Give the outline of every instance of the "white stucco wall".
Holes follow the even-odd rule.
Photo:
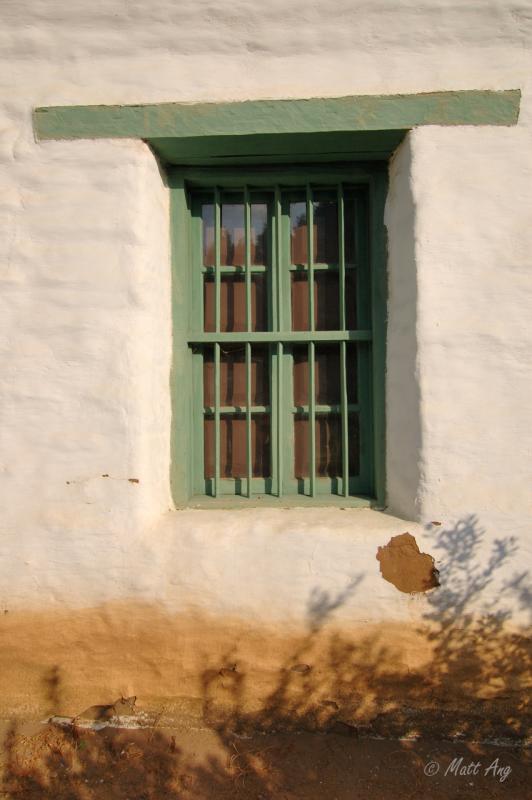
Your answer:
[[[519,2],[392,1],[360,4],[339,0],[302,3],[144,1],[3,0],[0,10],[0,142],[2,231],[0,246],[0,396],[1,521],[0,603],[8,610],[47,606],[84,607],[119,598],[154,600],[177,610],[192,606],[251,617],[305,620],[309,599],[317,589],[339,595],[357,575],[362,582],[335,613],[346,621],[421,618],[428,598],[403,595],[380,577],[375,553],[393,535],[408,530],[445,566],[454,554],[437,550],[441,531],[474,514],[481,536],[469,557],[476,570],[489,562],[493,541],[513,536],[516,543],[484,591],[470,601],[476,609],[501,597],[501,588],[530,564],[532,426],[530,422],[531,367],[532,137],[532,4]],[[522,90],[520,124],[511,128],[422,128],[413,132],[393,159],[387,212],[390,278],[387,415],[389,508],[407,521],[370,511],[172,512],[169,488],[170,419],[169,378],[171,344],[168,195],[150,150],[137,141],[34,142],[30,113],[35,106],[383,94],[476,88]],[[526,620],[521,591],[503,595],[515,623]],[[433,519],[444,527],[422,527]]]

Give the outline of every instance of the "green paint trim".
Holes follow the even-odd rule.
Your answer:
[[[386,250],[383,232],[384,206],[387,185],[386,164],[333,166],[326,173],[322,167],[263,170],[260,177],[273,193],[278,214],[283,212],[283,224],[272,227],[270,250],[274,261],[272,273],[278,281],[283,275],[283,285],[274,283],[271,290],[280,303],[270,321],[274,330],[263,332],[202,332],[201,295],[197,279],[202,277],[198,198],[205,198],[204,183],[208,179],[218,196],[233,179],[245,187],[257,171],[185,168],[168,170],[169,184],[172,191],[174,340],[172,463],[172,489],[175,505],[208,508],[329,506],[333,507],[384,506],[384,382],[386,331],[385,315],[386,277]],[[216,480],[218,498],[208,497],[213,487],[203,480],[201,467],[203,451],[202,433],[203,401],[201,363],[194,353],[196,344],[232,342],[278,342],[278,353],[272,364],[272,398],[281,389],[292,397],[291,344],[295,342],[352,341],[366,343],[359,352],[365,363],[364,390],[357,405],[364,433],[361,452],[363,470],[359,476],[349,480],[350,495],[346,498],[335,492],[344,485],[333,486],[331,481],[315,480],[314,493],[308,478],[303,491],[316,495],[312,498],[301,495],[299,482],[290,478],[292,444],[290,434],[294,409],[280,402],[281,422],[272,411],[272,434],[280,439],[278,451],[271,454],[284,477],[282,498],[274,495],[280,490],[273,480],[252,480],[252,499],[233,494],[229,480]],[[313,183],[315,174],[320,185],[334,185],[338,194],[338,180],[344,181],[364,210],[357,215],[359,227],[357,240],[365,243],[356,256],[357,272],[366,276],[358,288],[370,302],[361,318],[365,328],[354,331],[291,331],[287,263],[278,275],[274,255],[288,252],[287,202],[294,194],[287,186],[309,180]],[[195,366],[194,388],[186,401],[181,387],[190,382],[191,359]],[[191,314],[187,317],[183,306],[192,292]],[[283,380],[278,379],[279,348],[281,353]],[[187,460],[190,465],[188,483],[184,482]],[[188,356],[184,357],[183,341],[190,346]],[[286,188],[282,201],[278,181]],[[287,353],[283,352],[282,342],[287,342]]]
[[[143,139],[270,134],[334,132],[339,131],[372,131],[406,129],[421,125],[515,125],[518,119],[520,100],[520,90],[495,91],[473,90],[396,95],[367,95],[347,97],[190,104],[179,103],[121,106],[64,106],[37,108],[33,114],[36,139],[123,138],[139,138]]]

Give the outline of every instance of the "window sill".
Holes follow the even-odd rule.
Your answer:
[[[310,508],[372,508],[378,510],[383,510],[374,498],[360,496],[342,497],[338,496],[332,497],[323,496],[311,497],[300,495],[278,497],[267,495],[260,495],[250,498],[235,496],[223,496],[216,498],[198,495],[193,497],[185,504],[178,506],[176,510],[195,509],[207,510],[213,509],[243,510],[253,508],[276,508],[281,509]]]

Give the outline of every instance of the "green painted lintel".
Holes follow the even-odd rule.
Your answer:
[[[404,130],[421,125],[515,125],[518,119],[520,100],[520,90],[493,91],[487,90],[470,90],[405,95],[357,96],[321,99],[275,100],[190,104],[180,103],[122,106],[72,106],[37,108],[32,115],[36,139],[125,138],[139,138],[143,139],[273,134],[294,134],[334,132]]]

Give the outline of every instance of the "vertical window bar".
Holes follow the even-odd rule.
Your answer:
[[[309,417],[310,439],[309,457],[310,493],[311,498],[315,496],[316,482],[315,478],[316,468],[316,447],[315,424],[315,342],[309,342],[308,349],[309,371]]]
[[[247,331],[251,333],[252,327],[251,296],[251,211],[249,189],[245,185],[244,194],[245,224],[245,271],[246,293],[246,323]],[[247,464],[247,496],[251,499],[252,475],[252,450],[251,427],[251,343],[247,342],[245,347],[246,361],[246,442]]]
[[[215,427],[215,471],[214,496],[218,497],[220,493],[220,467],[221,459],[220,436],[220,344],[215,342],[214,346],[215,368],[215,413],[214,417]]]
[[[282,316],[283,296],[282,285],[282,266],[283,262],[282,253],[282,216],[281,197],[280,186],[275,186],[275,230],[276,252],[275,256],[276,266],[276,285],[277,293],[274,304],[276,307],[276,314],[277,330],[281,332],[283,323]]]
[[[339,292],[340,314],[340,330],[346,330],[346,315],[345,284],[346,279],[345,270],[345,243],[344,220],[344,196],[342,184],[338,184],[338,191],[337,201],[338,211],[338,247],[339,269]]]
[[[249,190],[247,185],[244,190],[245,226],[245,272],[246,294],[246,319],[247,331],[251,333],[252,327],[251,304],[251,210]]]
[[[342,493],[346,498],[349,494],[349,468],[348,423],[347,373],[346,366],[346,341],[341,341],[340,346],[340,383],[342,447]],[[345,289],[346,277],[345,254],[345,232],[344,199],[343,185],[339,183],[337,193],[338,217],[338,242],[340,325],[341,330],[346,330],[346,302]]]
[[[247,497],[251,498],[252,476],[252,449],[251,426],[251,343],[247,342],[246,345],[246,438],[247,460]]]
[[[307,248],[308,268],[307,272],[309,299],[309,330],[313,332],[315,328],[314,311],[314,263],[313,210],[311,186],[307,183],[306,190],[306,205],[307,227]]]
[[[214,191],[215,228],[215,317],[215,330],[219,334],[221,325],[221,304],[220,300],[221,288],[220,264],[221,254],[220,240],[221,238],[221,213],[220,192],[217,186]]]
[[[340,342],[340,363],[341,393],[341,417],[342,439],[342,470],[343,480],[342,484],[343,494],[346,498],[349,494],[349,463],[348,430],[348,409],[347,386],[346,359],[346,341]]]
[[[278,341],[276,350],[277,370],[277,395],[276,400],[277,436],[273,443],[272,461],[277,474],[277,496],[282,498],[283,488],[282,460],[284,448],[282,439],[283,435],[283,343]],[[283,264],[282,217],[281,194],[280,187],[276,185],[274,198],[275,204],[275,236],[276,250],[275,254],[276,278],[276,300],[273,304],[276,314],[277,331],[282,331],[283,317],[282,313],[283,301],[283,279],[282,270]]]

